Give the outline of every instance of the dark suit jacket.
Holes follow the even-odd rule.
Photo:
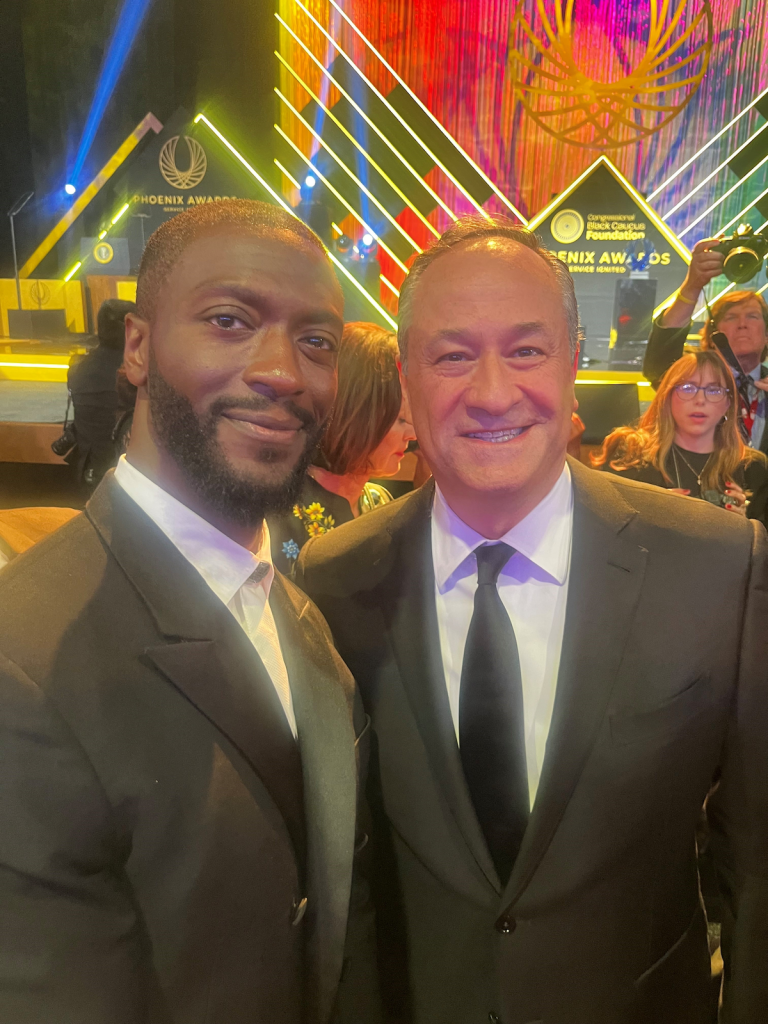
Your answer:
[[[729,1020],[747,1024],[768,1020],[768,768],[766,764],[768,633],[768,541],[763,527],[708,505],[587,469],[570,459],[575,495],[572,559],[561,667],[542,778],[524,841],[508,884],[502,889],[478,825],[463,777],[442,668],[436,617],[430,538],[431,485],[304,546],[296,579],[319,604],[363,694],[378,746],[376,777],[404,917],[389,914],[392,929],[402,925],[410,980],[410,1009],[402,1018],[428,1024],[710,1024],[707,930],[699,896],[694,830],[717,767],[722,769],[719,848],[738,893]]]
[[[683,355],[685,343],[690,329],[690,324],[682,328],[665,328],[655,321],[652,326],[644,358],[643,375],[656,387],[663,376],[673,363]],[[768,421],[758,447],[762,451],[768,454]],[[768,367],[761,366],[761,378],[768,376]]]
[[[319,1024],[330,1020],[342,972],[355,847],[359,758],[365,758],[364,713],[356,703],[353,680],[331,645],[326,625],[311,601],[276,574],[271,599],[291,684],[300,740],[296,745],[264,667],[242,629],[189,563],[109,475],[80,516],[15,561],[0,577],[0,1021],[17,1024]],[[345,967],[351,980],[365,970],[364,940],[358,940],[359,957]],[[363,928],[361,911],[349,929]]]

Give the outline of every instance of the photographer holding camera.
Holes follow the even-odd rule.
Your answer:
[[[751,447],[768,452],[768,432],[765,428],[768,398],[766,394],[768,371],[761,363],[768,353],[768,306],[762,296],[746,289],[727,293],[712,305],[712,317],[701,331],[701,349],[715,348],[711,336],[717,330],[725,336],[747,380],[746,394],[740,400],[740,412]],[[703,288],[714,278],[723,273],[726,255],[715,247],[724,247],[722,238],[707,238],[694,245],[691,262],[685,279],[673,303],[654,322],[648,342],[642,373],[655,387],[668,368],[683,354],[686,337],[690,331],[692,313],[700,301]]]

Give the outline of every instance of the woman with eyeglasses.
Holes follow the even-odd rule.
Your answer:
[[[738,400],[732,375],[717,350],[702,350],[684,356],[675,362],[662,377],[653,402],[635,427],[619,427],[606,437],[601,450],[590,458],[594,466],[638,481],[652,484],[719,505],[735,513],[764,521],[768,499],[768,464],[763,453],[744,445],[738,427]]]

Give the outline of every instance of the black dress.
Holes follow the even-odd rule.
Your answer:
[[[606,463],[601,469],[631,479],[669,489],[676,488],[688,490],[691,497],[700,498],[722,506],[726,497],[717,492],[707,491],[702,495],[698,480],[706,465],[710,454],[691,452],[674,445],[667,458],[666,469],[672,483],[667,482],[659,469],[649,464],[616,471]],[[750,461],[739,466],[734,476],[734,483],[751,494],[747,508],[747,517],[761,521],[765,526],[768,509],[768,467],[757,461]]]
[[[283,516],[268,517],[271,552],[275,567],[286,575],[292,575],[301,547],[312,537],[321,535],[355,518],[348,500],[326,489],[311,476],[306,473],[299,500],[291,512]],[[359,510],[361,515],[393,499],[391,495],[382,485],[367,483],[359,501]]]

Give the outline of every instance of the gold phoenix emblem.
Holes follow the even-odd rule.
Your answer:
[[[187,170],[180,170],[176,163],[176,151],[180,136],[175,136],[168,140],[162,147],[159,157],[159,167],[162,175],[166,182],[172,187],[185,190],[193,188],[203,180],[207,170],[207,159],[204,149],[197,140],[184,135],[189,155],[189,166]]]
[[[39,310],[49,302],[51,295],[49,287],[43,281],[37,280],[32,285],[30,289],[30,296],[33,302],[37,304]]]
[[[613,149],[629,145],[660,130],[682,111],[694,96],[707,69],[712,45],[713,23],[709,0],[703,0],[702,6],[685,24],[684,14],[697,0],[650,0],[648,36],[644,51],[631,70],[608,82],[591,77],[578,66],[574,51],[573,14],[574,0],[554,0],[554,22],[549,18],[544,0],[534,0],[542,31],[538,35],[524,11],[525,2],[520,0],[510,28],[509,65],[514,88],[526,112],[540,127],[561,141],[585,148]]]

